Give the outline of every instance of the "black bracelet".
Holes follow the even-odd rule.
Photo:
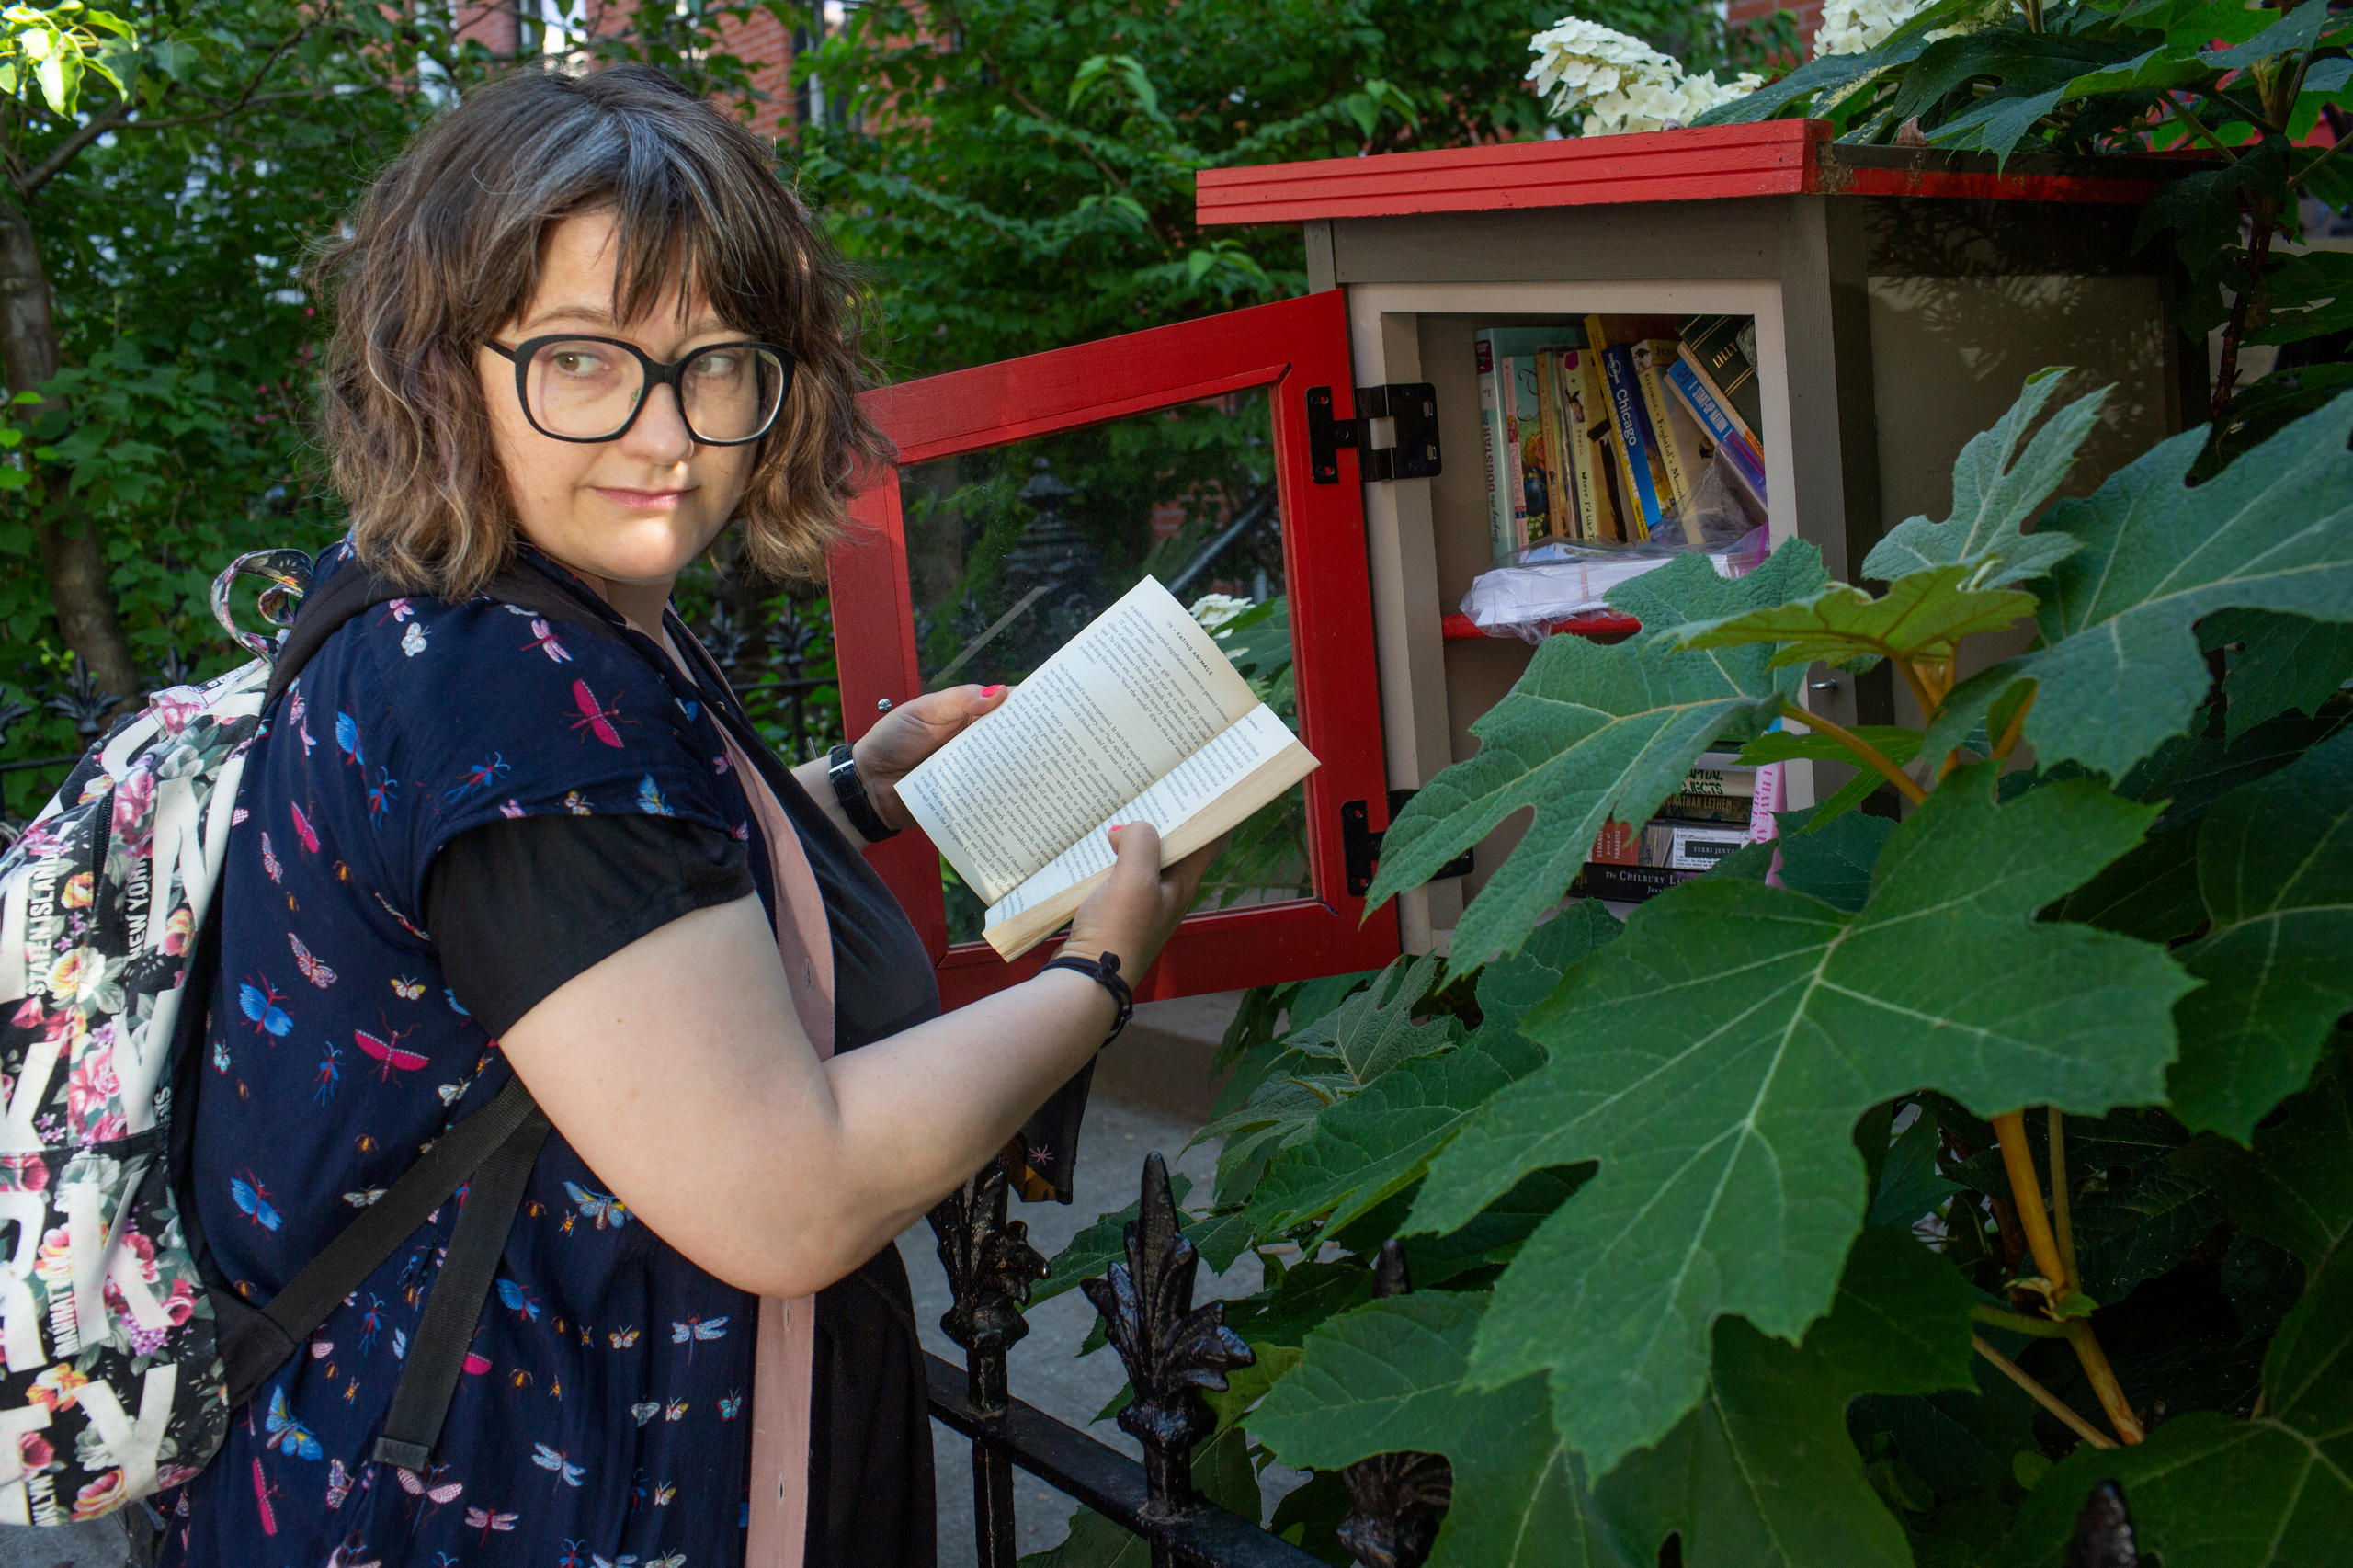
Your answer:
[[[867,794],[858,772],[851,745],[838,743],[829,752],[828,773],[836,799],[851,824],[858,829],[869,844],[883,842],[902,830],[885,825]]]
[[[1066,969],[1085,975],[1104,987],[1116,1002],[1117,1013],[1113,1026],[1098,1047],[1098,1051],[1111,1043],[1129,1023],[1133,1012],[1133,994],[1129,983],[1120,975],[1120,960],[1116,953],[1105,952],[1098,960],[1091,960],[1075,956],[1058,957],[1042,966],[1041,970]]]

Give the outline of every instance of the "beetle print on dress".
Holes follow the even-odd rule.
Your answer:
[[[347,622],[321,648],[295,687],[301,714],[331,729],[332,744],[308,744],[291,700],[266,721],[244,775],[227,863],[220,997],[210,1021],[192,1185],[204,1230],[223,1275],[265,1302],[452,1122],[488,1103],[511,1074],[494,1040],[450,991],[425,924],[425,873],[438,849],[462,832],[508,816],[660,812],[729,833],[749,818],[737,779],[714,776],[706,759],[725,750],[712,714],[630,646],[483,599],[418,598]],[[385,1568],[609,1561],[730,1568],[741,1562],[751,1423],[733,1415],[753,1379],[752,1348],[756,1303],[668,1248],[555,1133],[538,1160],[427,1474],[401,1471],[370,1459],[460,1205],[448,1202],[340,1308],[232,1426],[219,1458],[167,1504],[165,1562],[267,1567],[380,1561]],[[660,1507],[626,1489],[633,1474],[665,1476],[676,1500]]]

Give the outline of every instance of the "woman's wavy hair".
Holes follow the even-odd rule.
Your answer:
[[[699,292],[732,330],[791,349],[797,362],[788,400],[760,445],[740,506],[747,562],[767,576],[816,578],[862,467],[890,460],[890,443],[860,413],[855,397],[870,367],[858,343],[863,297],[757,137],[655,67],[627,63],[579,76],[533,69],[481,87],[420,131],[370,185],[340,233],[309,256],[305,282],[334,309],[335,327],[325,368],[320,434],[360,558],[404,585],[459,597],[478,591],[511,559],[517,531],[476,368],[477,347],[519,315],[540,286],[543,237],[553,223],[584,211],[614,210],[620,255],[612,305],[617,320],[633,320],[676,281],[681,312]]]

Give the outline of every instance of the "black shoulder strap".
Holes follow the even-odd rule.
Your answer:
[[[373,1458],[415,1471],[428,1464],[529,1176],[551,1126],[518,1076],[488,1103],[445,1132],[420,1159],[259,1311],[223,1290],[211,1291],[232,1405],[253,1398],[311,1334],[441,1206],[464,1189],[459,1222],[438,1273]],[[220,945],[223,899],[214,896],[191,948],[185,991],[176,1026],[172,1170],[190,1170],[195,1102]],[[274,706],[332,633],[352,619],[406,592],[374,574],[353,565],[303,600],[275,660],[262,710]],[[546,574],[517,564],[493,579],[489,593],[498,599],[565,620],[567,627],[609,640],[621,640],[591,606]],[[211,1263],[191,1197],[182,1186],[179,1206],[187,1239],[201,1267]]]

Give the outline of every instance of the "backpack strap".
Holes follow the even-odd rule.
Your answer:
[[[461,1210],[403,1369],[374,1460],[420,1471],[429,1462],[532,1167],[551,1127],[519,1077],[513,1077],[486,1106],[459,1121],[261,1309],[225,1290],[210,1290],[231,1406],[248,1403],[313,1333],[442,1205],[458,1196]],[[191,1169],[195,1101],[221,945],[223,902],[215,892],[191,947],[184,997],[176,1023],[172,1169]],[[349,619],[408,592],[355,564],[304,599],[276,656],[262,708],[266,714],[334,632]],[[551,617],[592,636],[625,642],[586,597],[547,572],[518,563],[493,578],[490,597]],[[178,1208],[192,1256],[210,1265],[194,1202],[183,1192]]]

